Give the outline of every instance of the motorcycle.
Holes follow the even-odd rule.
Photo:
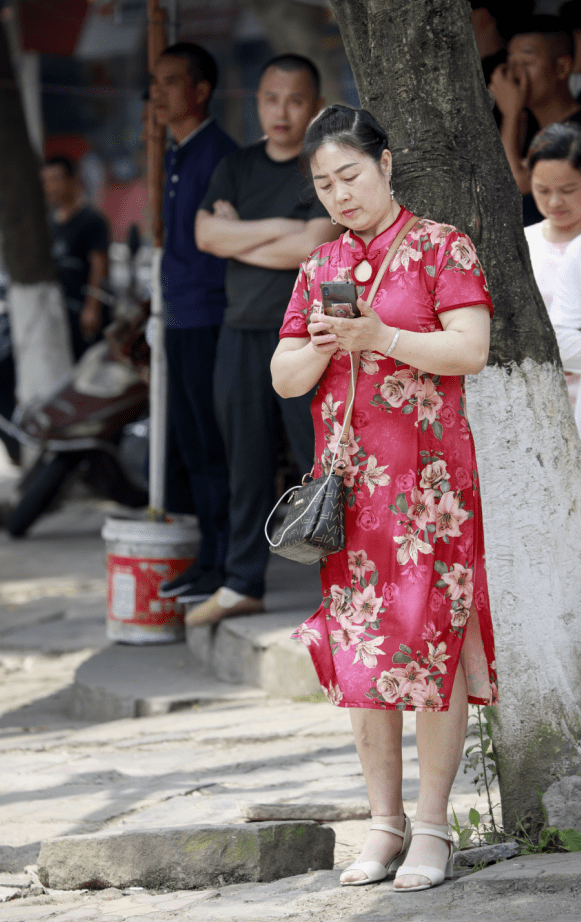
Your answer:
[[[125,304],[121,316],[105,329],[104,338],[88,349],[50,397],[26,408],[10,421],[0,415],[0,428],[23,444],[35,447],[40,453],[20,484],[21,499],[3,523],[12,537],[21,537],[53,501],[71,475],[79,469],[94,489],[123,504],[136,507],[148,504],[144,480],[130,471],[124,457],[123,444],[124,431],[146,415],[148,406],[149,350],[145,336],[149,305],[133,300]]]

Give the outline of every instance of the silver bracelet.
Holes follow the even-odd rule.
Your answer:
[[[391,343],[388,349],[384,354],[386,358],[390,356],[396,346],[401,332],[400,328],[396,328],[396,331],[393,338]]]

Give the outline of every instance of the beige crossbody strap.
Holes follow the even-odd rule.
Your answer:
[[[388,250],[380,266],[371,288],[366,302],[369,307],[371,305],[381,282],[403,240],[408,233],[421,219],[414,214],[400,230]],[[361,352],[352,352],[353,373],[350,377],[348,392],[345,406],[347,410],[343,428],[343,437],[340,443],[343,447],[349,443],[349,432],[354,400],[352,400],[357,380],[360,363]]]

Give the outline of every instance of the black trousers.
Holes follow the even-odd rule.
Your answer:
[[[198,561],[204,569],[224,565],[228,544],[228,475],[224,447],[214,412],[212,386],[219,326],[186,329],[166,328],[166,348],[168,363],[169,404],[171,420],[180,454],[188,473],[191,495],[199,522],[202,537]]]
[[[310,470],[313,462],[314,434],[310,409],[312,394],[284,400],[277,395],[272,387],[270,361],[278,343],[278,332],[274,330],[255,331],[235,330],[223,327],[220,334],[215,371],[214,395],[217,419],[223,436],[230,475],[230,540],[226,563],[225,586],[259,599],[264,593],[264,579],[269,553],[263,527],[275,501],[275,483],[277,444],[277,417],[280,412],[297,463],[302,472]]]

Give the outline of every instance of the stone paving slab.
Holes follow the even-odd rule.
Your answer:
[[[503,893],[507,890],[523,889],[527,890],[534,889],[540,892],[558,887],[562,891],[570,889],[581,894],[581,853],[557,853],[553,854],[526,855],[492,865],[476,873],[468,875],[456,883],[463,888],[478,888]]]
[[[115,720],[130,717],[140,717],[166,713],[199,703],[225,699],[256,698],[264,697],[261,691],[251,686],[234,686],[220,681],[198,662],[192,655],[186,643],[179,643],[147,645],[110,644],[103,650],[83,662],[76,673],[72,696],[72,713],[76,718],[97,721]]]
[[[264,614],[223,619],[217,628],[198,628],[186,630],[187,642],[196,658],[205,663],[217,677],[226,682],[253,684],[273,694],[284,697],[316,694],[320,693],[320,686],[307,648],[299,642],[291,640],[291,635],[298,625],[311,615],[313,609],[298,609],[286,612],[271,610]]]
[[[61,722],[55,731],[50,725],[21,732],[13,726],[0,741],[2,840],[18,850],[53,836],[186,826],[194,824],[243,822],[243,807],[254,804],[365,804],[366,792],[351,733],[348,711],[327,705],[262,698],[246,700],[229,699],[163,715],[88,725],[70,720],[68,728]],[[418,788],[417,758],[413,744],[414,714],[404,714],[404,786],[406,811],[413,817]],[[331,824],[337,833],[336,864],[346,866],[357,854],[367,833],[367,820],[348,820]],[[482,810],[470,777],[460,769],[451,801],[461,820],[472,806]],[[15,850],[10,870],[20,871]]]
[[[21,603],[9,602],[0,605],[0,648],[4,647],[6,642],[10,643],[14,634],[36,626],[43,626],[52,622],[58,622],[84,620],[98,622],[102,625],[104,635],[106,604],[106,595],[104,586],[91,592],[81,592],[71,596],[64,595],[43,598]],[[26,581],[13,581],[13,595],[21,596]],[[35,580],[35,591],[39,591]],[[34,646],[34,649],[39,650],[41,646]],[[85,642],[85,647],[92,645]],[[1,587],[7,586],[4,581]]]
[[[39,651],[45,654],[57,654],[86,649],[97,649],[107,647],[110,643],[106,635],[105,608],[103,603],[100,615],[90,618],[65,619],[56,617],[45,623],[35,624],[20,630],[12,630],[3,634],[0,639],[1,650]]]
[[[43,886],[68,890],[132,886],[176,890],[204,888],[246,881],[272,881],[307,871],[332,868],[335,836],[333,830],[312,821],[259,823],[248,825],[228,825],[194,826],[177,829],[168,828],[93,836],[70,836],[43,841],[38,862],[38,875]]]
[[[193,654],[223,681],[256,685],[274,695],[285,696],[320,694],[320,687],[307,647],[289,638],[296,627],[313,614],[320,604],[321,594],[318,567],[303,567],[295,562],[272,555],[269,562],[264,614],[223,619],[219,626],[187,629],[187,641]]]
[[[392,882],[386,881],[367,887],[340,888],[338,871],[316,871],[267,883],[246,883],[202,890],[153,893],[147,891],[110,889],[90,893],[50,891],[43,897],[24,899],[0,905],[0,921],[5,922],[28,922],[35,919],[49,919],[54,922],[84,919],[88,922],[117,922],[155,918],[156,922],[194,922],[273,922],[282,918],[289,922],[440,922],[465,922],[474,918],[480,922],[572,922],[579,917],[578,893],[572,888],[554,886],[553,892],[538,885],[547,858],[555,857],[554,865],[568,865],[559,879],[579,883],[579,855],[576,862],[560,861],[570,856],[527,856],[526,864],[529,886],[518,888],[523,881],[511,861],[497,866],[497,879],[480,891],[465,885],[467,881],[478,879],[479,874],[472,874],[428,891],[404,894],[394,892]],[[509,888],[500,886],[503,878],[510,884]]]

